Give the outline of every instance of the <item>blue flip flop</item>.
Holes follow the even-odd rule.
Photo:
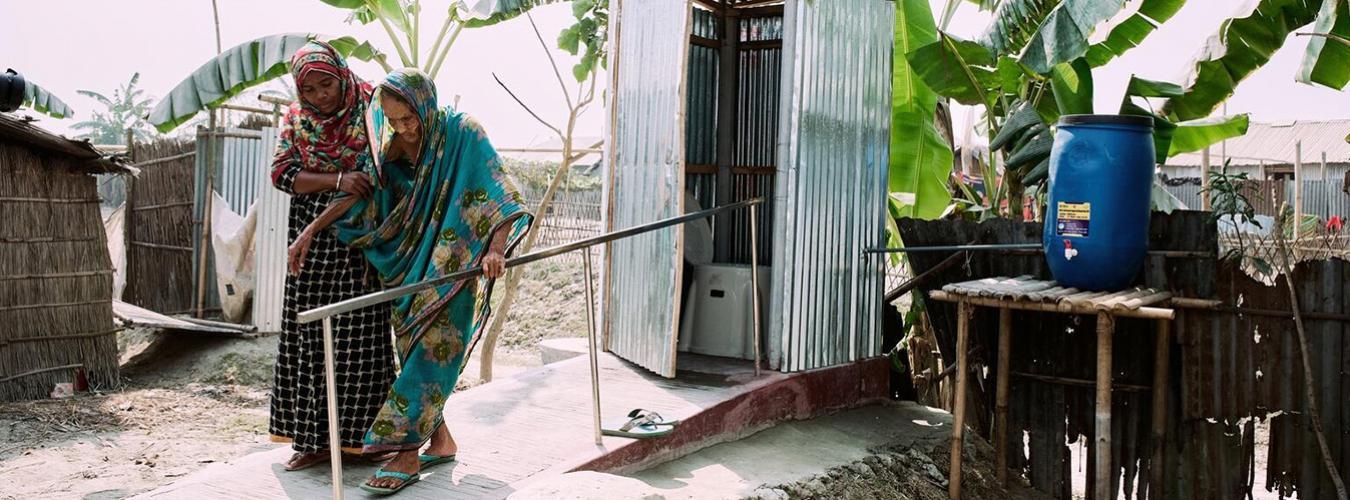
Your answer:
[[[457,455],[453,454],[442,456],[420,454],[419,459],[421,469],[425,470],[430,467],[449,462],[455,461]]]
[[[373,478],[379,479],[388,478],[396,478],[402,481],[399,485],[393,488],[382,488],[369,485],[368,482],[363,482],[360,486],[361,489],[378,495],[384,496],[391,495],[398,492],[404,488],[419,481],[420,479],[420,474],[411,474],[393,471],[387,471],[381,468],[374,473]]]

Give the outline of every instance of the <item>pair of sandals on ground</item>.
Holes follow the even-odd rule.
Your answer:
[[[362,490],[381,495],[391,495],[420,480],[421,473],[434,466],[454,461],[456,457],[455,452],[442,455],[432,454],[419,454],[418,459],[419,469],[411,473],[388,470],[383,466],[375,472],[372,477],[361,485]],[[669,435],[680,422],[679,420],[666,420],[657,413],[642,409],[634,409],[627,414],[628,420],[617,426],[610,425],[602,428],[602,433],[611,436],[640,439],[655,438]],[[327,451],[310,453],[296,453],[286,465],[288,472],[305,469],[324,461],[329,455]],[[355,459],[363,463],[382,463],[397,457],[396,451],[372,454],[350,455]],[[439,432],[448,433],[442,423]]]

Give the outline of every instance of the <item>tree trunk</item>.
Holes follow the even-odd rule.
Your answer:
[[[480,381],[491,382],[493,375],[493,363],[495,348],[517,294],[524,269],[519,267],[510,270],[505,277],[502,301],[494,312],[494,317],[483,339],[482,353],[480,359]],[[523,254],[532,251],[539,234],[538,227],[546,217],[556,192],[566,175],[572,164],[572,136],[578,110],[574,109],[569,118],[566,137],[563,138],[563,160],[551,181],[534,213],[535,217],[535,227],[530,230],[518,251]]]
[[[1008,186],[1008,215],[1011,220],[1019,222],[1024,220],[1024,215],[1023,211],[1025,188],[1019,175],[1005,170],[1004,175],[1004,180]]]

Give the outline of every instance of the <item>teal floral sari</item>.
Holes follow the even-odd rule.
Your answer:
[[[438,108],[434,83],[415,69],[402,69],[391,73],[376,89],[367,113],[371,155],[365,168],[377,185],[371,198],[359,200],[335,227],[340,241],[362,250],[387,288],[417,283],[478,266],[497,231],[508,231],[508,256],[532,223],[532,216],[523,207],[520,196],[503,173],[500,159],[481,126],[468,116],[448,108]],[[395,301],[392,320],[402,369],[364,441],[365,452],[418,449],[441,423],[443,406],[452,392],[467,356],[466,348],[487,318],[491,281],[468,280],[447,284]],[[421,119],[423,141],[417,161],[387,161],[393,130],[382,112],[380,94],[392,91],[412,105]]]

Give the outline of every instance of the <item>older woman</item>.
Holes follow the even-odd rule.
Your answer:
[[[364,119],[372,88],[352,74],[342,57],[327,44],[312,41],[294,54],[291,68],[300,98],[285,114],[271,174],[275,187],[291,194],[289,239],[294,242],[338,194],[369,196],[372,190],[371,180],[357,168],[368,144]],[[352,249],[327,233],[308,241],[310,248],[301,272],[287,276],[283,321],[271,403],[269,430],[273,441],[290,442],[296,452],[286,464],[288,470],[302,469],[327,460],[328,433],[322,335],[319,323],[300,325],[295,321],[297,312],[355,297],[380,289],[359,250]],[[360,454],[364,434],[371,426],[394,379],[393,350],[390,344],[389,307],[374,306],[334,318],[339,426],[343,451]]]
[[[392,72],[377,89],[368,115],[371,161],[367,170],[376,181],[372,197],[342,196],[291,245],[292,272],[302,272],[300,265],[326,227],[337,221],[337,238],[362,250],[386,286],[410,285],[481,265],[488,280],[456,281],[395,301],[393,319],[402,370],[365,439],[366,453],[397,451],[398,455],[361,487],[387,495],[417,481],[420,468],[452,460],[458,450],[443,421],[443,407],[453,391],[474,336],[487,317],[491,281],[504,273],[506,256],[533,222],[501,168],[501,161],[479,124],[450,108],[438,108],[434,82],[415,69]],[[429,441],[426,455],[417,453]]]

